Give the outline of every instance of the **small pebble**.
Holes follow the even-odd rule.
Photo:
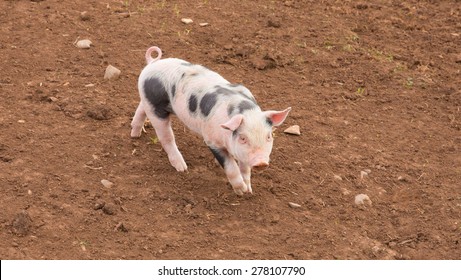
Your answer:
[[[126,226],[121,222],[120,222],[115,226],[114,231],[128,232],[128,230]]]
[[[371,200],[368,196],[369,195],[363,194],[359,194],[355,196],[355,204],[358,206],[364,206],[368,205],[370,206],[372,205],[372,201]]]
[[[403,182],[408,182],[411,181],[407,178],[409,177],[403,176],[398,176],[397,180]]]
[[[191,214],[192,212],[192,206],[191,204],[187,204],[184,208],[185,213],[187,214]]]
[[[222,47],[226,50],[232,50],[233,47],[232,44],[227,44]]]
[[[185,24],[188,24],[193,23],[193,20],[189,18],[182,18],[181,21],[182,22]]]
[[[279,214],[274,214],[270,222],[273,223],[277,223],[279,222],[281,217],[280,216]]]
[[[25,120],[19,120],[16,122],[21,123],[25,123]]]
[[[110,188],[115,184],[110,181],[105,179],[102,179],[101,182],[102,183],[104,187],[109,188]]]
[[[87,11],[84,11],[80,13],[80,18],[82,21],[86,21],[90,20],[90,16]]]
[[[348,189],[344,188],[341,189],[343,195],[349,195],[350,193],[350,191]]]
[[[334,179],[337,180],[342,181],[342,177],[338,175],[334,175]]]
[[[119,77],[121,73],[121,71],[115,67],[111,65],[108,65],[105,71],[104,79],[115,79]]]
[[[199,26],[204,27],[209,25],[209,23],[205,22],[201,23],[199,23]]]
[[[85,39],[77,41],[76,45],[78,48],[85,49],[89,49],[92,44],[92,42],[91,41],[87,39]]]
[[[291,126],[284,130],[284,134],[285,133],[293,135],[300,135],[301,133],[300,134],[300,129],[299,125],[294,125],[292,126]]]
[[[301,206],[301,205],[296,203],[290,202],[289,201],[289,206],[292,208],[300,208]]]
[[[113,215],[115,214],[117,210],[117,206],[115,204],[111,203],[106,203],[102,209],[104,211],[102,212],[108,215]]]
[[[93,208],[94,210],[98,210],[103,208],[105,206],[105,202],[101,200],[98,200],[95,204]]]
[[[368,176],[371,172],[371,170],[370,169],[366,169],[360,172],[360,178],[363,179],[364,179],[364,177]]]
[[[274,19],[270,19],[269,21],[268,19],[267,26],[269,27],[280,28],[281,26],[281,25],[280,21]]]

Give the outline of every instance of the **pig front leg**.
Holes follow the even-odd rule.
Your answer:
[[[230,156],[226,150],[210,147],[210,149],[217,160],[223,168],[226,175],[234,191],[238,195],[242,195],[247,192],[251,192],[251,188],[249,188],[242,176],[241,170],[238,165],[236,161]],[[248,181],[249,183],[249,176]]]
[[[250,193],[252,193],[251,182],[251,167],[248,165],[246,165],[239,163],[239,167],[241,175],[245,184],[247,185],[249,194]]]
[[[235,193],[239,195],[243,195],[243,193],[250,192],[252,191],[248,187],[243,179],[242,175],[238,166],[238,165],[234,159],[230,158],[229,159],[224,166],[224,170],[227,177],[229,181],[232,186]]]

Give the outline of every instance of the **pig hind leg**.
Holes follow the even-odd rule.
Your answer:
[[[170,116],[164,118],[160,118],[150,111],[146,111],[147,116],[152,124],[156,132],[156,134],[163,148],[166,152],[168,156],[170,162],[173,167],[178,171],[183,172],[187,170],[187,166],[182,155],[178,149],[176,144],[175,139],[171,125],[171,121]]]
[[[169,160],[172,166],[178,171],[187,171],[187,166],[182,156],[177,147],[171,124],[170,115],[172,111],[170,99],[164,84],[160,78],[154,75],[140,83],[139,88],[141,97],[144,97],[143,104],[144,110],[155,130],[158,138],[163,148],[168,155]]]
[[[146,117],[146,115],[142,101],[141,101],[138,106],[136,110],[135,114],[131,123],[131,128],[132,126],[131,133],[131,137],[133,138],[137,138],[141,136],[142,128],[143,128]]]

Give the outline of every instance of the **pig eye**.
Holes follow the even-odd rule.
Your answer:
[[[244,144],[248,143],[247,142],[247,137],[245,135],[241,134],[239,136],[239,143]]]
[[[272,133],[269,133],[266,138],[267,141],[270,141],[272,138]]]

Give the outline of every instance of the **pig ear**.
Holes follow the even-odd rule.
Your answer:
[[[268,111],[264,112],[266,116],[270,122],[274,126],[278,126],[283,123],[283,122],[286,118],[288,114],[291,110],[291,107],[288,107],[288,108],[282,111]]]
[[[238,114],[234,116],[231,119],[225,123],[220,125],[223,128],[228,130],[235,131],[241,124],[243,120],[243,116],[242,114]]]

